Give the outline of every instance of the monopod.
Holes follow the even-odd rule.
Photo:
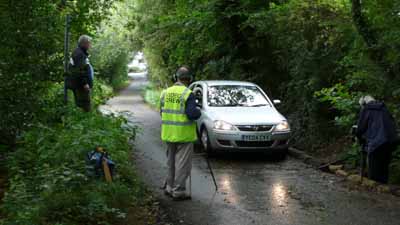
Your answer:
[[[209,160],[209,156],[207,154],[206,159],[206,160],[211,176],[214,183],[216,192],[218,192],[218,186],[216,182],[216,181],[211,165]]]

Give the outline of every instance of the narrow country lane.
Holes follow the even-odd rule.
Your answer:
[[[145,74],[134,74],[135,80],[118,96],[110,100],[105,107],[118,111],[129,111],[133,113],[132,121],[141,125],[141,132],[138,136],[135,145],[135,155],[136,165],[145,182],[154,192],[173,220],[174,224],[213,225],[246,225],[250,224],[269,225],[361,225],[400,225],[400,199],[389,195],[355,191],[350,190],[339,178],[332,175],[322,173],[295,159],[289,158],[283,161],[270,160],[267,156],[253,155],[223,155],[211,160],[220,190],[216,194],[204,157],[199,153],[195,156],[192,177],[192,201],[174,202],[164,195],[159,188],[162,184],[166,173],[165,158],[165,147],[160,138],[160,117],[158,112],[152,109],[145,104],[140,94],[141,90],[146,84]]]

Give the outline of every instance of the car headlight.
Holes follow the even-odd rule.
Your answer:
[[[235,126],[227,122],[221,120],[218,120],[214,121],[214,129],[219,130],[233,130],[231,131],[238,129]]]
[[[277,125],[276,124],[275,131],[290,131],[290,127],[288,122],[286,121],[284,121],[282,122]]]

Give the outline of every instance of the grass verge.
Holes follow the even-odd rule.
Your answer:
[[[146,103],[147,103],[152,107],[158,109],[160,106],[160,98],[162,90],[156,87],[154,84],[150,83],[143,91],[142,94]]]

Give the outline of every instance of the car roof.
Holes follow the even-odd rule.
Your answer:
[[[195,83],[204,83],[208,86],[225,85],[236,85],[251,86],[255,86],[255,84],[250,82],[241,81],[227,80],[204,80],[202,81],[198,81]]]

